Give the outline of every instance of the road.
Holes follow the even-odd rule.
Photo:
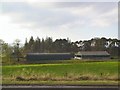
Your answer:
[[[119,90],[118,87],[119,86],[2,86],[2,90]]]

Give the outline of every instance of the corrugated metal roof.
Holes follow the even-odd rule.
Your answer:
[[[60,55],[58,54],[62,55],[60,54],[64,55],[67,54],[68,55],[71,53],[27,53],[27,55]]]
[[[76,54],[77,55],[111,55],[106,51],[81,51]]]

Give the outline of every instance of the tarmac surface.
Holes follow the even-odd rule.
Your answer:
[[[19,85],[21,86],[2,86],[2,90],[120,90],[118,86],[23,86]]]

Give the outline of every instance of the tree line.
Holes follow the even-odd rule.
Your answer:
[[[35,40],[31,35],[31,37],[28,41],[27,38],[24,45],[24,53],[76,53],[80,51],[106,51],[112,55],[110,56],[120,56],[119,52],[120,50],[120,40],[116,39],[112,39],[110,38],[108,39],[104,37],[100,38],[93,38],[90,40],[83,40],[72,42],[71,41],[69,38],[65,39],[55,39],[57,40],[53,41],[52,37],[47,37],[44,39],[42,38],[41,40],[38,36]]]
[[[41,40],[38,36],[35,40],[32,35],[30,38],[25,40],[25,42],[21,47],[20,42],[21,41],[17,39],[12,45],[9,44],[4,42],[4,41],[0,39],[1,52],[1,56],[4,60],[5,61],[6,59],[6,62],[10,61],[10,60],[19,56],[20,57],[26,57],[24,56],[28,53],[76,53],[80,51],[106,51],[111,54],[112,57],[120,57],[120,40],[116,39],[114,39],[108,38],[108,39],[104,37],[100,38],[93,38],[90,40],[81,40],[72,42],[69,38],[63,39],[59,39],[53,40],[52,37],[41,38]]]

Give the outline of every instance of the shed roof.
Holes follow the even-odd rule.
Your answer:
[[[106,51],[81,51],[76,54],[77,55],[111,55]]]
[[[27,55],[69,55],[71,53],[27,53]]]

